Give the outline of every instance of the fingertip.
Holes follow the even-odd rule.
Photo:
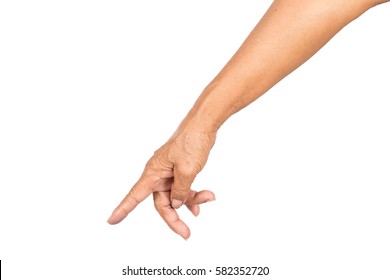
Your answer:
[[[172,199],[172,201],[171,206],[175,209],[176,209],[180,208],[183,203],[182,201],[176,199]]]
[[[207,196],[207,198],[206,202],[209,202],[217,200],[216,199],[215,194],[213,192],[209,192]]]
[[[181,233],[178,234],[183,238],[183,239],[187,241],[189,238],[191,234],[189,229],[188,231]]]
[[[108,217],[107,223],[111,225],[115,224],[114,221],[115,223],[114,215],[114,211],[109,218]]]
[[[191,192],[191,196],[189,197],[185,203],[187,205],[193,205],[205,203],[210,202],[216,200],[215,195],[213,192],[206,190],[204,190],[199,192],[193,191]]]
[[[198,204],[193,204],[195,205],[186,205],[186,206],[195,217],[197,217],[198,216],[200,212],[200,208]]]
[[[117,224],[118,223],[116,219],[113,217],[111,215],[107,221],[108,224],[113,225]]]
[[[190,237],[191,233],[189,227],[181,220],[179,220],[179,221],[173,224],[168,224],[174,232],[181,236],[182,238],[186,240]]]
[[[117,222],[114,218],[110,217],[107,221],[107,223],[111,225],[115,225],[116,224],[120,222],[118,220]]]
[[[111,225],[114,225],[120,223],[127,215],[122,213],[124,212],[120,209],[116,209],[116,211],[115,209],[109,218],[108,217],[107,223]]]

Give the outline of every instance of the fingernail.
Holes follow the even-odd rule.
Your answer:
[[[214,198],[212,199],[210,199],[205,202],[211,202],[217,200]]]
[[[173,208],[177,209],[182,205],[182,201],[174,199],[173,199],[171,204]]]

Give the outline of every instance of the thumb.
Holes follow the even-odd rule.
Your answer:
[[[190,168],[178,168],[178,167],[174,169],[174,180],[171,189],[171,203],[172,207],[176,209],[180,208],[183,203],[184,203],[190,192],[191,186],[197,174],[198,173],[194,170]]]

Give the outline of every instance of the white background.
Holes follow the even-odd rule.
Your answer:
[[[121,269],[127,266],[203,268],[213,269],[217,266],[268,266],[271,272],[267,279],[390,279],[390,227],[389,229],[390,144],[389,21],[390,5],[384,5],[371,10],[341,32],[309,62],[284,80],[259,100],[230,119],[222,128],[207,165],[193,185],[194,189],[212,189],[216,194],[217,200],[202,207],[200,217],[194,218],[182,208],[179,212],[192,229],[192,237],[186,242],[170,231],[155,211],[150,197],[120,225],[110,226],[105,222],[113,209],[138,178],[147,159],[170,136],[202,90],[229,59],[269,6],[272,1],[97,1],[0,1],[0,258],[3,262],[3,279],[139,279],[121,276]],[[209,276],[190,279],[213,279]]]

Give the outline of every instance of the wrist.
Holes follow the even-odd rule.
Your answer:
[[[196,126],[198,129],[207,133],[211,133],[216,134],[219,129],[228,118],[237,111],[237,104],[234,103],[235,98],[231,98],[228,91],[221,86],[211,84],[207,87],[206,87],[182,122],[186,126]]]

